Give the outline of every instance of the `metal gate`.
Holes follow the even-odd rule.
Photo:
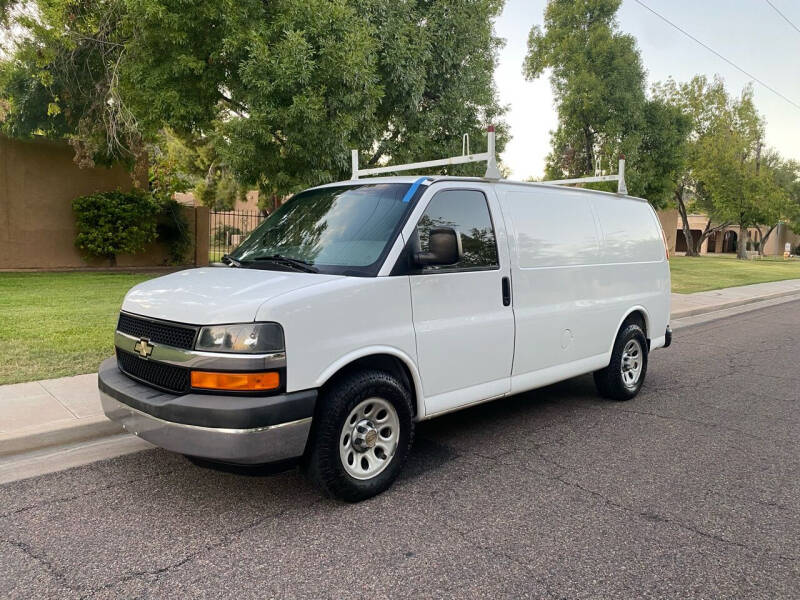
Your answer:
[[[259,211],[209,211],[209,259],[210,263],[219,262],[223,256],[234,249],[267,217]]]

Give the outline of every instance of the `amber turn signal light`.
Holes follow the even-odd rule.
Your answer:
[[[197,371],[192,371],[191,376],[191,384],[193,388],[215,390],[246,391],[253,391],[274,390],[280,386],[280,376],[278,372],[235,373]]]

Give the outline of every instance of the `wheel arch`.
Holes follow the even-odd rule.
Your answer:
[[[340,358],[325,369],[317,379],[315,386],[323,390],[341,377],[355,370],[372,368],[390,372],[406,384],[412,396],[412,406],[415,419],[425,417],[424,402],[420,377],[414,361],[405,353],[396,348],[385,346],[365,348],[352,352]]]
[[[650,341],[650,317],[648,312],[642,305],[638,305],[629,308],[619,321],[614,333],[614,337],[611,341],[609,348],[609,355],[613,350],[614,344],[619,333],[626,322],[633,320],[639,321],[643,327],[646,339],[649,347]]]

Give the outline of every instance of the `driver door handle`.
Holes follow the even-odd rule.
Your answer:
[[[503,306],[509,306],[511,303],[511,288],[510,281],[509,277],[506,276],[502,278],[502,296]]]

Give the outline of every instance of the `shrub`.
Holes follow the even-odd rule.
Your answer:
[[[76,217],[77,227],[76,246],[88,255],[107,258],[112,266],[116,266],[116,259],[119,254],[126,253],[133,254],[139,252],[156,237],[156,216],[159,211],[159,205],[150,196],[136,190],[128,192],[117,191],[100,193],[76,198],[72,204]]]

